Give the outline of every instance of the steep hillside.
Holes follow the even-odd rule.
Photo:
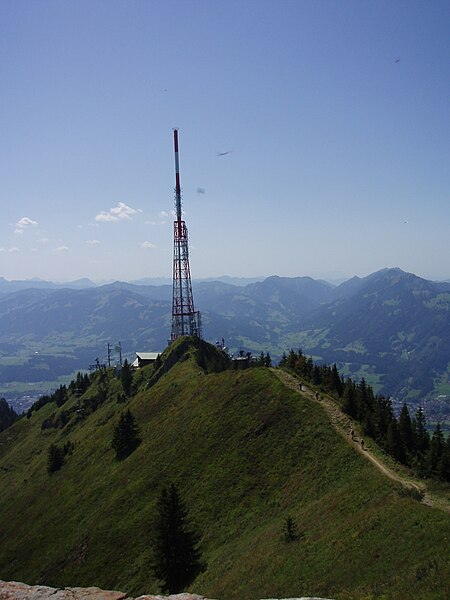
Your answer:
[[[183,496],[201,540],[206,569],[191,586],[197,593],[224,600],[252,600],[257,598],[318,595],[342,599],[370,597],[384,593],[390,598],[422,597],[439,599],[450,584],[450,567],[448,559],[449,515],[415,501],[368,463],[333,429],[323,408],[308,397],[286,387],[269,369],[229,370],[227,358],[211,345],[183,338],[168,348],[157,371],[151,366],[135,374],[136,394],[124,404],[121,383],[112,373],[99,374],[78,401],[73,395],[59,408],[51,402],[0,434],[0,570],[2,578],[51,585],[97,585],[105,589],[122,589],[134,594],[158,590],[150,568],[157,496],[163,486],[174,481]],[[144,440],[127,459],[118,462],[111,447],[112,433],[122,410],[129,408],[136,418]],[[70,441],[74,448],[61,469],[50,476],[47,471],[47,451],[51,443],[62,446]],[[286,544],[283,534],[285,520],[289,515],[298,526],[298,539]]]

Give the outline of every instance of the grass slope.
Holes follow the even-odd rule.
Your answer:
[[[108,589],[121,589],[135,595],[159,589],[149,567],[152,555],[151,542],[156,503],[161,487],[173,481],[181,492],[196,528],[202,532],[202,552],[208,568],[191,586],[198,593],[224,600],[253,600],[258,598],[319,595],[337,598],[441,598],[450,585],[448,553],[450,516],[399,494],[398,488],[367,463],[334,431],[321,407],[285,387],[268,369],[256,368],[243,371],[221,370],[224,360],[213,347],[180,339],[167,350],[159,374],[150,367],[135,375],[140,391],[126,404],[117,403],[121,384],[109,374],[108,400],[83,420],[76,411],[63,429],[41,429],[41,422],[53,414],[76,407],[74,397],[58,410],[52,403],[0,434],[0,577],[50,585],[96,585]],[[144,441],[130,457],[118,463],[111,447],[112,431],[124,407],[130,408],[139,424]],[[47,449],[50,443],[64,444],[69,439],[76,447],[61,470],[49,476],[46,469]],[[293,516],[301,534],[299,540],[286,545],[281,534],[286,516]],[[95,395],[99,380],[85,394],[86,399]]]

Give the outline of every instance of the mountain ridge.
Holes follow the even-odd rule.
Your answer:
[[[111,370],[92,375],[90,385],[78,399],[70,388],[67,399],[60,407],[48,402],[0,434],[0,566],[3,578],[48,584],[55,587],[93,585],[107,589],[127,589],[131,595],[157,590],[157,583],[151,576],[151,534],[159,490],[171,481],[177,484],[201,537],[202,554],[208,568],[192,583],[192,589],[206,596],[234,600],[305,595],[359,599],[376,593],[399,599],[407,594],[438,599],[450,580],[450,566],[445,556],[445,537],[450,531],[449,514],[429,508],[400,492],[396,484],[377,472],[344,438],[334,431],[323,408],[306,394],[286,387],[269,368],[257,367],[245,370],[226,369],[225,355],[213,346],[181,339],[163,353],[161,367],[151,366],[134,373],[134,394],[123,403],[121,383]],[[131,409],[141,432],[142,443],[127,459],[118,462],[111,447],[112,432],[123,409]],[[61,469],[50,476],[46,468],[47,450],[51,444],[62,445],[70,442],[74,446]],[[290,515],[298,525],[298,540],[290,544],[283,541],[283,522]],[[154,377],[167,361],[171,362],[155,382]]]

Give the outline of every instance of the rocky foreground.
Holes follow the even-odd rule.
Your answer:
[[[122,592],[116,591],[107,591],[94,587],[83,588],[79,587],[55,588],[44,586],[31,586],[18,582],[10,582],[0,581],[0,600],[212,600],[196,594],[183,593],[169,596],[153,595],[142,595],[136,598],[133,598]],[[303,597],[301,598],[293,598],[284,600],[328,600],[319,598]]]

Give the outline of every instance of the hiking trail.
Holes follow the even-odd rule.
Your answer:
[[[450,513],[450,505],[446,502],[444,498],[432,497],[428,491],[425,482],[416,480],[399,475],[370,451],[370,447],[362,447],[360,441],[362,437],[359,432],[360,428],[358,423],[354,423],[337,405],[326,393],[318,393],[303,382],[302,384],[298,378],[280,369],[275,368],[271,368],[272,371],[284,385],[296,392],[301,393],[314,402],[322,406],[335,430],[340,434],[353,449],[361,454],[385,475],[385,476],[407,488],[414,489],[423,494],[422,503],[428,506],[440,509]],[[354,429],[355,436],[353,440],[350,433]]]

